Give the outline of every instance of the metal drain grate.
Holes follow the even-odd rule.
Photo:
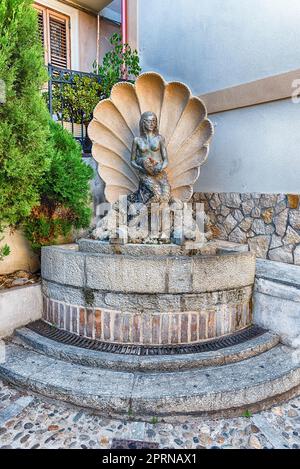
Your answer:
[[[264,334],[266,330],[258,326],[253,325],[242,331],[223,337],[204,342],[194,344],[172,345],[151,346],[141,345],[107,343],[83,337],[78,336],[74,334],[57,328],[41,320],[38,320],[28,325],[27,328],[45,337],[64,344],[97,351],[114,353],[131,355],[146,356],[171,355],[188,354],[205,352],[218,350],[242,343]]]

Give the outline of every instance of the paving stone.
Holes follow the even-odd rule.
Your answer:
[[[252,415],[250,419],[245,417],[212,419],[208,417],[188,417],[183,416],[170,423],[159,421],[155,424],[136,421],[125,417],[121,419],[113,419],[102,417],[87,409],[77,408],[62,402],[48,401],[41,396],[33,398],[30,393],[25,392],[23,397],[31,399],[31,403],[14,416],[10,415],[4,426],[0,426],[0,447],[4,449],[17,448],[49,448],[100,449],[111,448],[113,440],[131,440],[132,444],[155,444],[158,448],[174,449],[201,449],[212,448],[216,449],[269,448],[300,449],[300,397],[295,398],[283,404],[278,405],[267,411]],[[17,402],[20,397],[14,388],[0,380],[0,394],[7,396],[6,407],[15,408]]]
[[[249,444],[250,448],[257,449],[262,449],[262,445],[259,439],[259,438],[254,435],[251,435],[249,439]]]
[[[275,449],[284,449],[287,442],[284,436],[281,432],[280,428],[274,428],[263,415],[255,415],[251,419],[254,423],[260,430],[265,436]],[[283,436],[284,438],[281,437]]]
[[[33,402],[34,398],[29,396],[25,397],[22,397],[13,402],[12,404],[3,409],[0,413],[0,426],[2,426],[10,419],[14,416],[18,415],[23,409]]]

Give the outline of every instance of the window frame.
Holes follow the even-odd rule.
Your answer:
[[[71,23],[70,16],[52,9],[44,6],[38,3],[34,3],[33,6],[38,12],[42,13],[43,17],[43,27],[44,49],[44,57],[46,65],[51,64],[51,57],[50,34],[50,18],[52,18],[65,21],[66,27],[66,61],[67,63],[66,68],[71,70],[71,40],[70,33]]]

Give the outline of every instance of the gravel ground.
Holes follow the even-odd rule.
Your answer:
[[[43,448],[61,448],[106,449],[111,448],[114,439],[141,441],[155,443],[162,449],[207,449],[211,448],[230,449],[262,449],[283,448],[296,449],[300,448],[300,397],[261,413],[232,419],[183,418],[172,424],[154,419],[152,423],[136,422],[130,417],[123,420],[116,420],[96,415],[85,409],[76,408],[61,402],[50,402],[45,398],[23,392],[0,381],[0,448],[22,448],[26,449]]]

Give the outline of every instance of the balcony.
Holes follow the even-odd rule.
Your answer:
[[[83,157],[87,157],[91,155],[91,142],[87,134],[87,128],[92,116],[92,109],[94,106],[85,105],[85,103],[80,101],[80,93],[70,93],[77,87],[78,92],[78,83],[81,88],[86,80],[87,87],[91,84],[95,86],[100,85],[100,78],[97,74],[76,71],[57,67],[50,64],[48,66],[49,79],[48,84],[48,106],[51,117],[69,131],[80,144],[82,148]],[[99,87],[99,101],[101,98],[101,88]]]
[[[69,3],[82,8],[85,10],[95,13],[97,13],[107,6],[111,3],[112,3],[112,0],[74,0],[69,2],[67,3]]]

